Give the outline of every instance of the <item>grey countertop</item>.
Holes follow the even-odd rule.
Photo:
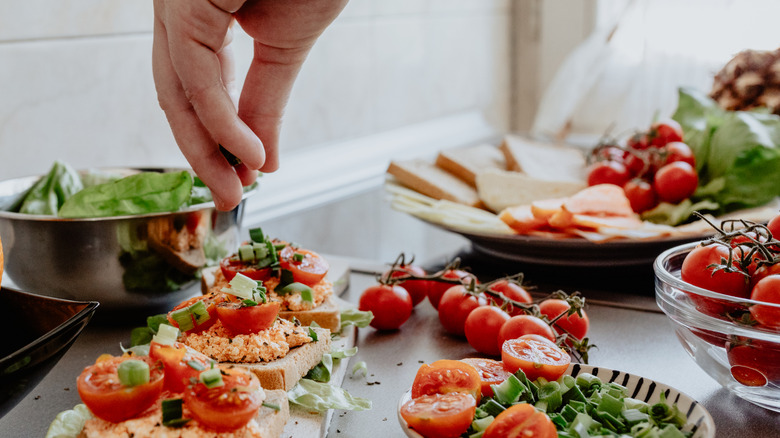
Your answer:
[[[599,347],[591,352],[589,364],[614,369],[646,377],[674,387],[702,403],[714,418],[718,437],[767,437],[780,436],[780,415],[753,405],[731,394],[703,372],[684,351],[666,317],[656,308],[653,295],[633,295],[616,292],[593,292],[588,309],[591,326],[588,337]],[[347,376],[342,385],[353,395],[371,399],[374,407],[369,411],[357,412],[335,411],[327,437],[404,437],[397,419],[397,403],[411,384],[420,364],[445,358],[456,359],[477,355],[465,341],[447,335],[441,327],[435,309],[424,300],[400,330],[392,332],[378,332],[371,328],[360,329],[357,340],[359,353],[349,362],[366,361],[368,376]],[[101,353],[116,351],[119,343],[128,344],[130,327],[97,325],[91,323],[50,374],[13,410],[0,420],[0,437],[42,437],[56,414],[77,404],[79,400],[75,387],[76,376]],[[347,302],[357,303],[360,293],[375,281],[369,265],[363,265],[349,275],[349,286],[342,296]]]

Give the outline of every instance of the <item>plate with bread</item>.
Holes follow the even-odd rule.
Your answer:
[[[649,264],[663,250],[682,243],[699,240],[713,233],[712,226],[703,219],[677,226],[657,224],[641,218],[632,208],[622,188],[611,184],[587,185],[586,180],[586,149],[568,145],[541,142],[517,135],[506,135],[500,145],[484,144],[441,151],[435,160],[416,159],[390,162],[385,185],[393,208],[469,239],[476,250],[487,255],[525,263],[568,266],[624,266]],[[775,203],[754,209],[738,211],[738,218],[761,222],[775,214],[779,206]],[[717,224],[736,215],[706,219]]]

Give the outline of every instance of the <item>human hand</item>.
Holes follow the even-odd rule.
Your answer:
[[[257,178],[258,171],[271,172],[279,168],[278,143],[282,116],[295,79],[307,55],[319,36],[346,5],[347,0],[154,0],[154,14],[153,72],[159,102],[166,115],[177,144],[195,172],[211,190],[216,207],[221,210],[231,210],[241,201],[242,186],[250,184]],[[242,91],[237,88],[231,44],[234,18],[254,41],[254,54]],[[232,167],[219,150],[220,143],[243,162]]]

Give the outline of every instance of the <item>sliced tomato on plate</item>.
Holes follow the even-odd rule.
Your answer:
[[[572,360],[569,354],[548,339],[538,335],[524,335],[519,338],[507,340],[502,346],[502,360],[509,371],[514,373],[519,369],[523,371],[529,380],[534,381],[541,376],[549,381],[557,380],[567,369]]]
[[[184,394],[184,402],[198,421],[207,427],[219,432],[224,432],[234,430],[244,426],[256,415],[262,404],[264,398],[259,391],[260,385],[259,381],[253,373],[241,367],[220,366],[223,384],[209,389],[202,383],[198,383],[189,387]]]
[[[536,410],[534,406],[526,403],[520,403],[512,406],[500,413],[484,431],[483,438],[523,438],[527,437],[542,438],[555,438],[558,436],[556,427],[545,413]]]
[[[232,257],[223,258],[220,262],[220,268],[225,278],[228,282],[232,280],[238,272],[254,280],[261,281],[265,281],[269,279],[273,276],[273,270],[269,267],[259,267],[256,263],[243,261]]]
[[[185,344],[176,342],[172,345],[166,345],[152,342],[150,346],[149,357],[156,361],[160,361],[163,365],[165,377],[164,378],[164,389],[175,393],[179,393],[183,392],[192,379],[197,379],[201,371],[209,369],[214,361],[207,356],[194,350],[187,348]]]
[[[288,270],[292,273],[293,281],[302,283],[309,286],[313,286],[320,282],[326,275],[329,269],[329,265],[325,259],[315,252],[290,246],[286,246],[279,253],[281,268]]]
[[[77,389],[82,401],[94,415],[104,420],[115,423],[131,418],[145,411],[159,398],[164,386],[164,375],[163,368],[150,358],[143,356],[123,356],[103,359],[93,365],[86,367],[77,380]],[[131,359],[144,361],[150,368],[150,377],[148,382],[130,387],[123,385],[120,381],[118,374],[118,369],[121,363]]]
[[[499,385],[512,375],[506,368],[502,362],[497,360],[482,358],[465,358],[460,360],[474,367],[477,371],[480,377],[481,383],[481,393],[483,397],[489,397],[493,395],[493,391],[490,385]]]
[[[221,302],[216,305],[216,311],[219,319],[228,330],[235,335],[242,334],[252,334],[267,329],[273,325],[279,313],[281,305],[279,301],[270,301],[251,306],[244,305],[242,302],[233,301],[235,302]]]
[[[439,394],[454,392],[461,392],[472,395],[477,402],[481,397],[481,379],[477,371],[473,366],[461,361],[442,359],[429,364],[423,364],[418,370],[412,386],[412,398],[417,398],[424,395]]]
[[[428,438],[439,437],[443,438],[458,437],[467,431],[472,421],[476,411],[476,400],[468,394],[457,392],[452,393],[424,395],[407,401],[400,409],[401,416],[413,430]]]

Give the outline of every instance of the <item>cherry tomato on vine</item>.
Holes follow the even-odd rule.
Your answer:
[[[621,187],[631,178],[631,174],[623,163],[611,160],[599,161],[590,166],[587,178],[587,184],[590,186],[601,184],[614,184]]]
[[[442,359],[429,364],[424,364],[420,366],[413,382],[411,393],[412,398],[417,398],[424,395],[443,394],[454,392],[459,392],[471,395],[478,402],[481,398],[481,380],[479,374],[474,367],[464,362],[457,360]]]
[[[644,150],[650,147],[650,142],[647,133],[642,132],[638,132],[633,135],[627,139],[626,143],[628,147],[639,150]]]
[[[698,287],[711,291],[746,299],[749,295],[749,278],[747,274],[741,271],[737,258],[733,256],[730,270],[718,269],[722,259],[728,261],[730,247],[719,243],[697,246],[686,255],[681,268],[681,279],[686,282]],[[692,292],[688,294],[698,310],[704,313],[715,316],[723,314],[734,309],[733,305],[723,300],[707,297]]]
[[[496,306],[485,305],[474,309],[469,313],[465,321],[464,328],[465,335],[468,342],[474,349],[481,353],[491,356],[500,356],[501,352],[501,344],[499,341],[499,332],[503,326],[510,318],[508,313]]]
[[[553,328],[560,334],[567,333],[580,341],[586,336],[589,329],[589,320],[585,310],[581,310],[582,315],[575,313],[571,315],[562,317],[553,324]],[[568,312],[571,306],[567,301],[560,299],[549,299],[542,301],[539,305],[539,311],[551,321],[560,315]]]
[[[762,279],[768,276],[780,274],[780,263],[773,264],[766,264],[759,266],[751,276],[750,279],[750,290],[752,291],[756,284]]]
[[[648,135],[650,140],[650,144],[657,147],[661,147],[672,142],[681,142],[683,139],[683,133],[682,128],[678,122],[670,118],[664,118],[652,124]]]
[[[468,394],[453,392],[454,393],[424,395],[407,401],[400,409],[401,416],[407,423],[409,427],[425,437],[458,437],[467,432],[476,412],[476,400]]]
[[[750,297],[752,300],[774,304],[770,305],[757,304],[750,306],[750,313],[752,317],[762,325],[776,329],[780,327],[780,275],[776,274],[767,276],[758,281],[753,288]]]
[[[512,375],[506,368],[502,361],[484,358],[465,358],[460,360],[473,366],[479,374],[481,381],[481,393],[483,397],[490,397],[494,394],[491,385],[498,384],[503,382]]]
[[[465,336],[465,323],[467,318],[472,311],[477,308],[486,305],[487,301],[482,294],[476,295],[468,291],[467,286],[456,285],[449,288],[443,295],[439,304],[438,311],[439,320],[446,331],[454,335],[461,336]]]
[[[698,185],[698,176],[695,169],[688,162],[676,161],[665,165],[656,172],[654,178],[653,186],[660,201],[677,204],[693,195]]]
[[[260,385],[259,381],[253,373],[242,367],[236,367],[220,366],[223,385],[211,388],[207,388],[202,382],[189,386],[184,394],[184,400],[186,405],[199,422],[219,432],[235,430],[245,425],[256,416],[262,404],[263,399],[259,391]]]
[[[369,286],[362,294],[359,301],[359,310],[364,311],[371,311],[374,315],[370,325],[378,330],[390,330],[397,329],[410,317],[413,307],[411,296],[403,287],[396,285],[380,285]]]
[[[642,179],[634,178],[626,183],[623,187],[625,194],[628,199],[632,209],[634,212],[639,213],[652,209],[658,205],[658,199],[652,184]]]
[[[538,335],[526,335],[519,338],[507,340],[502,347],[502,361],[510,372],[516,372],[519,368],[525,373],[529,380],[534,381],[542,376],[549,381],[556,380],[566,371],[571,361],[570,355],[551,341]]]
[[[431,280],[428,286],[428,299],[435,309],[438,309],[440,301],[445,292],[454,285],[453,283],[441,282]],[[470,284],[472,280],[478,283],[478,281],[474,275],[463,270],[457,269],[454,270],[450,269],[445,271],[442,275],[443,278],[451,280],[455,280],[460,279],[462,284],[466,285]]]
[[[406,289],[412,298],[413,306],[415,306],[425,299],[428,296],[429,280],[411,279],[395,283],[405,289]],[[396,278],[405,276],[410,274],[419,277],[427,275],[424,269],[416,265],[406,264],[408,265],[401,265],[396,267],[397,270],[389,270],[383,274],[382,278],[386,278],[392,271],[391,278]]]
[[[79,395],[84,403],[94,415],[102,419],[113,423],[117,423],[133,417],[144,411],[155,403],[162,392],[164,384],[164,369],[148,357],[138,356],[123,356],[105,359],[85,368],[77,379],[77,388]],[[134,386],[128,387],[122,384],[118,376],[118,370],[121,363],[131,359],[144,361],[150,368],[150,378],[148,382]]]
[[[767,227],[770,232],[775,240],[780,240],[780,215],[777,215],[768,222]]]
[[[681,161],[686,162],[695,168],[695,157],[691,149],[687,144],[680,141],[675,141],[667,144],[663,147],[666,153],[666,159],[665,164],[671,163],[677,161]]]
[[[533,334],[541,336],[555,342],[555,333],[551,326],[541,319],[532,315],[516,315],[507,320],[501,328],[499,332],[499,342],[502,346],[506,340],[518,338],[525,335]]]
[[[519,284],[515,282],[506,280],[499,280],[489,285],[488,290],[503,294],[507,298],[522,303],[532,303],[532,298],[528,291]],[[524,314],[525,312],[521,307],[508,304],[505,310],[511,315]],[[488,294],[487,294],[492,302],[499,306],[503,306],[504,302],[498,297]]]
[[[544,438],[557,438],[558,435],[556,427],[549,417],[544,413],[536,409],[534,406],[527,403],[518,403],[501,412],[496,417],[484,431],[483,438],[521,438],[525,437]]]

